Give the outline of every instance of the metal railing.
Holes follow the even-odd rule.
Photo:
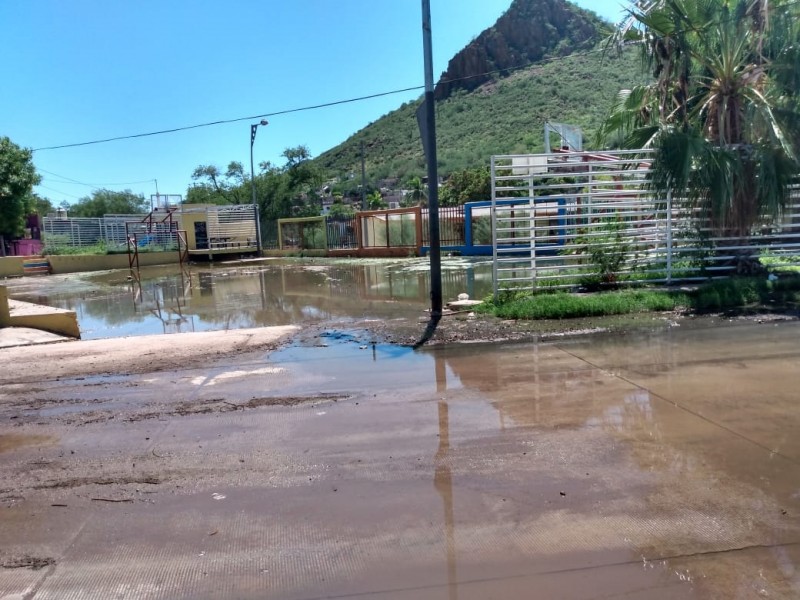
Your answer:
[[[440,244],[443,246],[464,246],[466,241],[465,228],[465,209],[463,205],[457,206],[439,206],[439,230]],[[425,208],[421,209],[422,227],[422,246],[429,246],[430,242],[429,209]]]
[[[695,281],[732,275],[743,252],[765,255],[787,266],[800,265],[800,193],[796,194],[779,222],[762,222],[749,238],[715,237],[703,215],[670,197],[656,199],[648,189],[647,178],[653,153],[641,151],[584,152],[515,156],[496,156],[492,158],[492,200],[491,209],[494,293],[507,289],[569,288],[581,285],[598,287],[621,283],[665,283]]]

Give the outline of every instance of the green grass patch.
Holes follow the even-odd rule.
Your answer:
[[[684,294],[653,290],[624,290],[618,291],[588,294],[572,294],[564,292],[530,295],[517,294],[505,300],[487,303],[483,310],[501,318],[516,319],[561,319],[646,312],[668,311],[688,305],[688,300]]]
[[[46,245],[41,254],[46,255],[99,255],[128,254],[128,246],[122,245],[107,246],[103,241],[94,245],[88,246]],[[177,251],[177,246],[173,245],[169,245],[149,244],[138,248],[139,253],[145,253]]]
[[[703,312],[709,312],[742,309],[761,306],[784,306],[800,302],[800,276],[790,276],[771,281],[766,278],[734,278],[710,282],[688,292],[680,292],[658,289],[633,289],[610,291],[587,294],[573,294],[565,292],[549,293],[537,293],[509,290],[502,293],[497,301],[491,300],[479,307],[477,311],[509,319],[561,319],[604,316],[648,312],[658,312],[687,309]]]

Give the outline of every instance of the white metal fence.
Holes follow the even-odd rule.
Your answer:
[[[147,215],[106,215],[101,218],[63,218],[48,216],[43,219],[42,232],[45,252],[55,253],[93,246],[102,246],[108,251],[127,251],[127,236],[135,233],[139,248],[167,250],[175,249],[177,245],[174,231],[167,226],[154,227],[143,222]]]
[[[652,154],[640,151],[582,152],[492,157],[492,231],[494,292],[509,289],[567,288],[576,286],[597,287],[624,282],[681,282],[728,276],[736,269],[743,247],[760,256],[765,263],[772,262],[787,266],[800,266],[800,191],[796,194],[779,222],[761,222],[748,239],[715,237],[700,215],[685,208],[685,204],[670,198],[654,198],[646,184]]]

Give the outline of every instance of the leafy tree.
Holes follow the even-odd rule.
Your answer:
[[[250,191],[244,186],[248,181],[242,163],[237,161],[231,161],[223,174],[216,165],[200,165],[193,171],[191,178],[195,183],[187,192],[187,203],[220,204],[245,204],[250,202]]]
[[[455,172],[451,174],[439,190],[440,203],[444,206],[451,205],[460,205],[472,201],[491,200],[491,175],[489,167],[479,167]]]
[[[13,238],[21,234],[24,227],[24,219],[32,203],[32,190],[41,180],[32,162],[32,152],[15,144],[7,137],[0,137],[0,254],[4,253],[3,238]]]
[[[32,203],[31,210],[38,215],[43,217],[56,212],[56,206],[48,199],[40,196],[34,193],[32,196]]]
[[[92,192],[91,196],[83,197],[70,207],[70,216],[79,217],[101,217],[107,214],[141,214],[149,211],[150,205],[141,194],[137,195],[129,190],[119,192],[105,189],[99,189]]]
[[[777,216],[787,200],[789,182],[798,171],[797,48],[799,41],[797,4],[789,0],[668,0],[638,1],[631,8],[628,23],[614,35],[611,42],[637,41],[655,80],[623,94],[599,132],[602,140],[616,136],[628,148],[651,147],[657,149],[650,174],[650,185],[661,198],[673,191],[673,197],[703,211],[715,235],[745,237],[760,216]]]
[[[307,147],[302,145],[284,150],[282,156],[287,160],[282,167],[266,161],[259,163],[260,172],[256,174],[254,181],[263,234],[267,239],[277,236],[277,219],[287,217],[317,216],[321,211],[321,201],[317,191],[323,180],[321,171],[311,160],[311,155]],[[232,161],[223,174],[215,165],[200,165],[192,173],[193,184],[187,191],[187,203],[220,204],[249,204],[251,200],[251,182],[241,163]]]
[[[328,215],[333,218],[346,218],[355,216],[356,210],[350,205],[344,204],[340,202],[334,202],[331,206],[329,210]]]
[[[321,200],[317,192],[323,181],[322,173],[311,160],[311,154],[305,145],[285,149],[282,155],[287,161],[281,168],[267,163],[261,163],[262,173],[256,176],[257,196],[263,220],[271,220],[293,216],[298,217],[319,215],[321,210]]]

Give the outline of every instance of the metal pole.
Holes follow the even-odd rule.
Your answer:
[[[425,87],[425,113],[427,128],[427,158],[429,219],[431,307],[431,322],[428,327],[431,336],[441,317],[442,311],[442,294],[438,191],[437,155],[436,148],[435,113],[432,54],[430,0],[422,0],[422,18],[424,57]]]
[[[362,141],[360,145],[361,155],[361,208],[363,212],[367,210],[365,183],[366,178],[365,173],[365,151],[364,142]]]
[[[495,157],[491,156],[491,205],[490,209],[492,238],[492,247],[493,259],[492,264],[493,286],[493,296],[496,301],[498,298],[499,287],[498,280],[498,261],[499,257],[498,248],[497,221],[497,216],[496,211],[497,207],[496,196],[496,168]]]
[[[667,272],[666,274],[667,284],[672,284],[672,267],[673,251],[672,228],[672,190],[668,188],[667,195],[667,203],[666,208],[667,212],[666,219],[666,239],[667,261]]]
[[[259,123],[251,124],[250,151],[251,181],[251,198],[253,207],[256,230],[257,254],[261,257],[262,249],[260,223],[260,219],[256,197],[256,188],[254,174],[254,167],[253,148],[257,130]],[[266,125],[267,121],[262,121],[260,124]]]

